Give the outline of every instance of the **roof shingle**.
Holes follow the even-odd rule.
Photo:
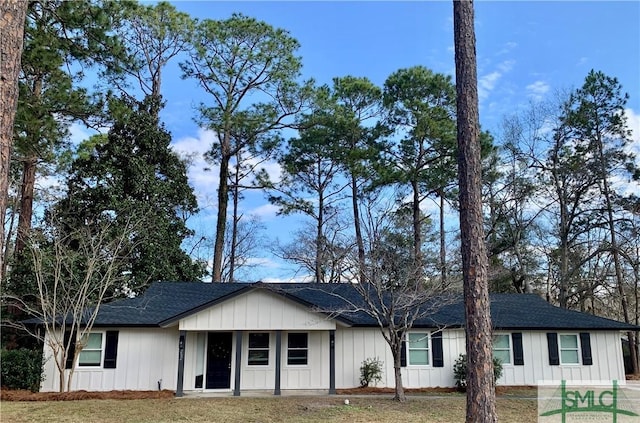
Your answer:
[[[304,305],[313,310],[329,314],[347,324],[355,326],[377,326],[376,321],[364,312],[347,312],[349,303],[357,303],[362,301],[357,290],[351,284],[218,284],[194,282],[158,282],[153,284],[139,297],[121,300],[102,305],[95,326],[162,326],[176,322],[181,318],[252,289],[268,289],[291,300]],[[562,330],[638,330],[640,327],[584,313],[558,308],[548,303],[537,294],[491,294],[491,311],[493,327],[497,329]],[[439,308],[435,313],[415,322],[414,327],[464,327],[464,307],[461,297]]]

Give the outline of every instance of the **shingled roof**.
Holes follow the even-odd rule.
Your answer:
[[[350,284],[269,284],[265,283],[243,284],[224,284],[181,282],[158,282],[151,285],[143,295],[102,305],[94,326],[112,326],[155,327],[170,326],[182,318],[254,289],[265,289],[303,305],[314,311],[325,313],[349,326],[377,326],[376,321],[364,312],[349,312],[349,303],[357,303],[362,301],[357,290]],[[491,294],[491,312],[493,326],[497,329],[528,330],[640,330],[640,327],[584,313],[558,308],[548,303],[537,294]],[[462,297],[447,302],[432,314],[415,322],[414,327],[464,327],[464,310]]]

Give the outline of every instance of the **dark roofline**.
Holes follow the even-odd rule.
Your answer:
[[[378,328],[375,320],[364,311],[339,313],[340,303],[333,296],[347,301],[354,299],[354,291],[345,285],[321,284],[274,284],[258,282],[251,284],[236,284],[217,287],[202,283],[186,285],[185,295],[181,295],[181,285],[176,283],[168,283],[165,290],[160,282],[152,285],[142,297],[153,290],[153,295],[148,299],[150,306],[148,315],[143,313],[147,300],[125,299],[102,306],[99,314],[104,314],[104,318],[98,317],[94,327],[163,328],[173,326],[182,319],[260,288],[270,292],[282,302],[286,299],[310,312],[320,315],[343,326],[366,328]],[[591,315],[573,310],[560,309],[535,294],[490,294],[494,330],[561,331],[640,331],[640,327],[604,317]],[[464,328],[464,305],[460,299],[435,313],[434,319],[426,318],[414,322],[413,328],[436,328],[439,322],[449,328]],[[110,307],[119,304],[136,310],[118,312]],[[32,320],[34,324],[42,323]]]
[[[356,325],[353,320],[351,320],[339,314],[331,313],[333,312],[320,309],[317,309],[317,305],[292,294],[283,289],[277,287],[278,285],[260,282],[258,282],[252,285],[258,285],[256,286],[267,290],[308,308],[310,311],[325,315],[329,318],[340,322],[346,325],[355,327]],[[371,326],[362,326],[366,328]]]

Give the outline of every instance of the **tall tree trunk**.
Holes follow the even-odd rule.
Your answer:
[[[413,192],[412,207],[412,216],[413,238],[413,263],[418,274],[422,274],[422,252],[421,248],[422,242],[421,222],[420,199],[420,189],[417,181],[413,180],[411,183]]]
[[[558,274],[559,294],[558,300],[561,308],[567,308],[568,304],[569,266],[569,231],[568,202],[566,188],[562,182],[563,175],[560,174],[560,161],[558,156],[561,142],[560,135],[556,135],[555,144],[553,148],[552,158],[553,162],[552,174],[554,186],[557,195],[560,221],[558,231],[560,245],[559,252],[559,276]]]
[[[559,306],[563,308],[568,308],[568,296],[569,274],[569,249],[568,240],[569,236],[567,219],[566,202],[564,199],[564,192],[561,192],[559,198],[561,198],[560,205],[560,264],[559,285],[560,283],[559,292]]]
[[[25,21],[28,2],[24,0],[1,0],[0,6],[0,131],[0,269],[5,269],[5,262],[7,258],[4,253],[6,251],[5,244],[4,222],[8,201],[8,191],[14,122],[18,102],[19,92],[18,82],[19,78]]]
[[[495,385],[493,370],[490,307],[488,292],[488,260],[484,239],[481,196],[481,158],[479,138],[479,127],[476,59],[473,2],[465,0],[453,0],[457,103],[457,131],[459,155],[460,220],[464,286],[467,363],[468,372],[467,381],[467,399],[466,422],[497,422],[495,402]]]
[[[10,216],[6,224],[6,232],[4,235],[4,247],[2,251],[3,259],[1,261],[2,266],[0,269],[0,281],[4,280],[6,273],[8,265],[8,260],[3,258],[9,258],[10,252],[10,241],[12,237],[14,229],[16,213],[17,213],[17,199],[14,195],[13,200],[13,204],[11,207]],[[6,215],[6,209],[5,212]]]
[[[637,327],[640,322],[640,267],[640,263],[637,262],[633,264],[634,270],[634,282],[635,288],[634,292],[635,314],[634,323]],[[637,335],[635,341],[636,359],[636,366],[640,366],[638,354],[640,343]],[[631,342],[631,339],[628,341]]]
[[[234,278],[237,243],[238,224],[240,219],[238,215],[239,195],[238,178],[236,172],[236,179],[235,184],[232,191],[233,199],[233,212],[232,221],[231,248],[229,261],[229,265],[228,282],[231,283],[235,282]]]
[[[24,249],[31,230],[31,223],[33,211],[33,199],[35,187],[35,182],[37,158],[32,156],[25,159],[23,163],[23,177],[21,186],[20,203],[20,211],[18,223],[15,250],[15,256],[21,254]]]
[[[632,323],[630,317],[628,304],[626,294],[624,288],[624,280],[620,260],[620,255],[617,240],[612,201],[606,169],[606,163],[604,153],[604,146],[598,129],[598,149],[600,165],[602,189],[607,209],[608,224],[610,235],[610,240],[614,263],[617,289],[620,296],[622,310],[625,323]],[[632,366],[632,374],[639,374],[638,361],[638,355],[637,346],[635,340],[635,335],[633,331],[627,332]]]
[[[444,193],[441,189],[439,193],[440,201],[439,226],[440,236],[440,259],[441,281],[441,285],[442,289],[446,289],[447,285],[447,279],[446,256],[446,238],[444,218]]]
[[[352,173],[351,175],[352,201],[354,225],[358,255],[359,277],[359,282],[364,283],[366,279],[365,270],[365,251],[361,228],[359,207],[358,203],[357,180],[356,176]]]
[[[213,282],[222,282],[222,258],[224,251],[224,241],[226,225],[229,189],[228,184],[229,165],[230,157],[228,153],[223,152],[220,165],[218,196],[218,207],[216,229],[216,234],[214,247],[213,268]],[[225,140],[225,145],[228,145],[229,141]]]
[[[315,283],[323,283],[322,258],[324,243],[323,231],[324,219],[324,197],[322,193],[319,195],[318,208],[318,217],[316,229],[315,262]]]
[[[31,127],[26,136],[30,138],[28,142],[30,150],[27,157],[23,158],[23,168],[20,198],[20,209],[14,254],[16,257],[21,254],[25,247],[31,229],[36,171],[38,157],[35,152],[39,141],[39,127],[35,128]],[[40,103],[43,90],[44,76],[40,75],[33,83],[33,95]]]

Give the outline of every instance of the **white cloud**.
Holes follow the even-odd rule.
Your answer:
[[[632,108],[626,108],[625,111],[625,116],[627,119],[627,126],[631,132],[630,141],[627,146],[627,152],[631,154],[635,155],[636,165],[640,167],[640,113],[636,113]],[[636,190],[638,185],[636,181]]]
[[[507,60],[505,61],[504,61],[498,65],[498,69],[503,73],[507,73],[508,72],[512,69],[515,64],[515,61],[513,60]]]
[[[539,80],[526,86],[526,91],[528,92],[528,96],[537,101],[542,100],[546,93],[550,90],[550,85],[543,81]]]
[[[204,158],[205,154],[216,140],[216,134],[212,131],[200,128],[195,137],[189,136],[178,139],[172,142],[172,149],[188,161],[188,175],[189,183],[193,188],[198,199],[199,207],[211,211],[217,208],[217,191],[219,183],[219,165],[207,162]],[[256,166],[256,170],[263,168],[275,183],[280,180],[282,173],[280,165],[274,161],[267,161],[260,163],[259,157],[248,161]],[[265,219],[270,219],[276,216],[277,208],[269,204],[265,204],[253,209],[250,213]],[[202,217],[215,219],[215,215],[204,213]],[[246,196],[251,196],[254,191],[250,190]],[[248,185],[251,181],[245,181]]]
[[[264,220],[269,220],[275,217],[279,209],[276,205],[268,203],[260,206],[250,211],[249,214],[259,217]]]
[[[298,275],[290,278],[266,277],[260,280],[265,283],[310,283],[315,281],[313,275]]]
[[[630,141],[626,147],[626,152],[635,155],[635,161],[637,166],[640,166],[640,114],[635,112],[632,108],[627,108],[624,112],[627,122],[627,127],[631,132]],[[615,187],[624,195],[632,195],[630,194],[640,195],[640,182],[631,180],[626,177],[616,177],[612,182]]]
[[[177,140],[172,143],[173,150],[181,156],[187,158],[189,163],[188,174],[189,181],[193,188],[200,202],[204,201],[207,197],[215,196],[218,185],[219,177],[219,166],[213,166],[205,161],[204,155],[210,148],[216,137],[214,132],[200,128],[196,137],[185,137]]]
[[[478,94],[480,99],[482,100],[488,97],[489,93],[494,89],[497,82],[500,78],[502,76],[500,72],[495,71],[491,73],[483,76],[478,80]]]
[[[269,258],[265,257],[251,257],[247,259],[245,264],[249,266],[259,266],[263,268],[278,269],[282,267],[281,264]]]
[[[478,81],[478,90],[479,100],[485,100],[496,87],[498,82],[502,77],[506,73],[510,72],[516,62],[512,60],[505,60],[497,65],[497,69],[490,73],[480,77]]]
[[[580,57],[576,65],[579,66],[583,65],[587,63],[588,59],[587,57]]]
[[[251,165],[255,166],[256,170],[264,169],[267,173],[269,177],[272,182],[279,182],[282,175],[282,169],[280,165],[276,162],[272,160],[266,161],[260,163],[260,159],[256,157],[246,161]]]
[[[82,142],[88,139],[92,136],[101,133],[105,134],[109,132],[110,127],[103,127],[96,129],[86,127],[85,125],[79,122],[73,122],[69,127],[69,140],[72,145],[77,146]]]
[[[625,116],[627,119],[627,124],[628,128],[632,131],[631,139],[635,145],[635,151],[640,153],[640,114],[635,113],[633,109],[627,108],[625,111]]]
[[[510,41],[510,42],[505,43],[504,47],[499,51],[495,54],[498,55],[503,55],[508,53],[518,46],[519,45],[515,42]]]

